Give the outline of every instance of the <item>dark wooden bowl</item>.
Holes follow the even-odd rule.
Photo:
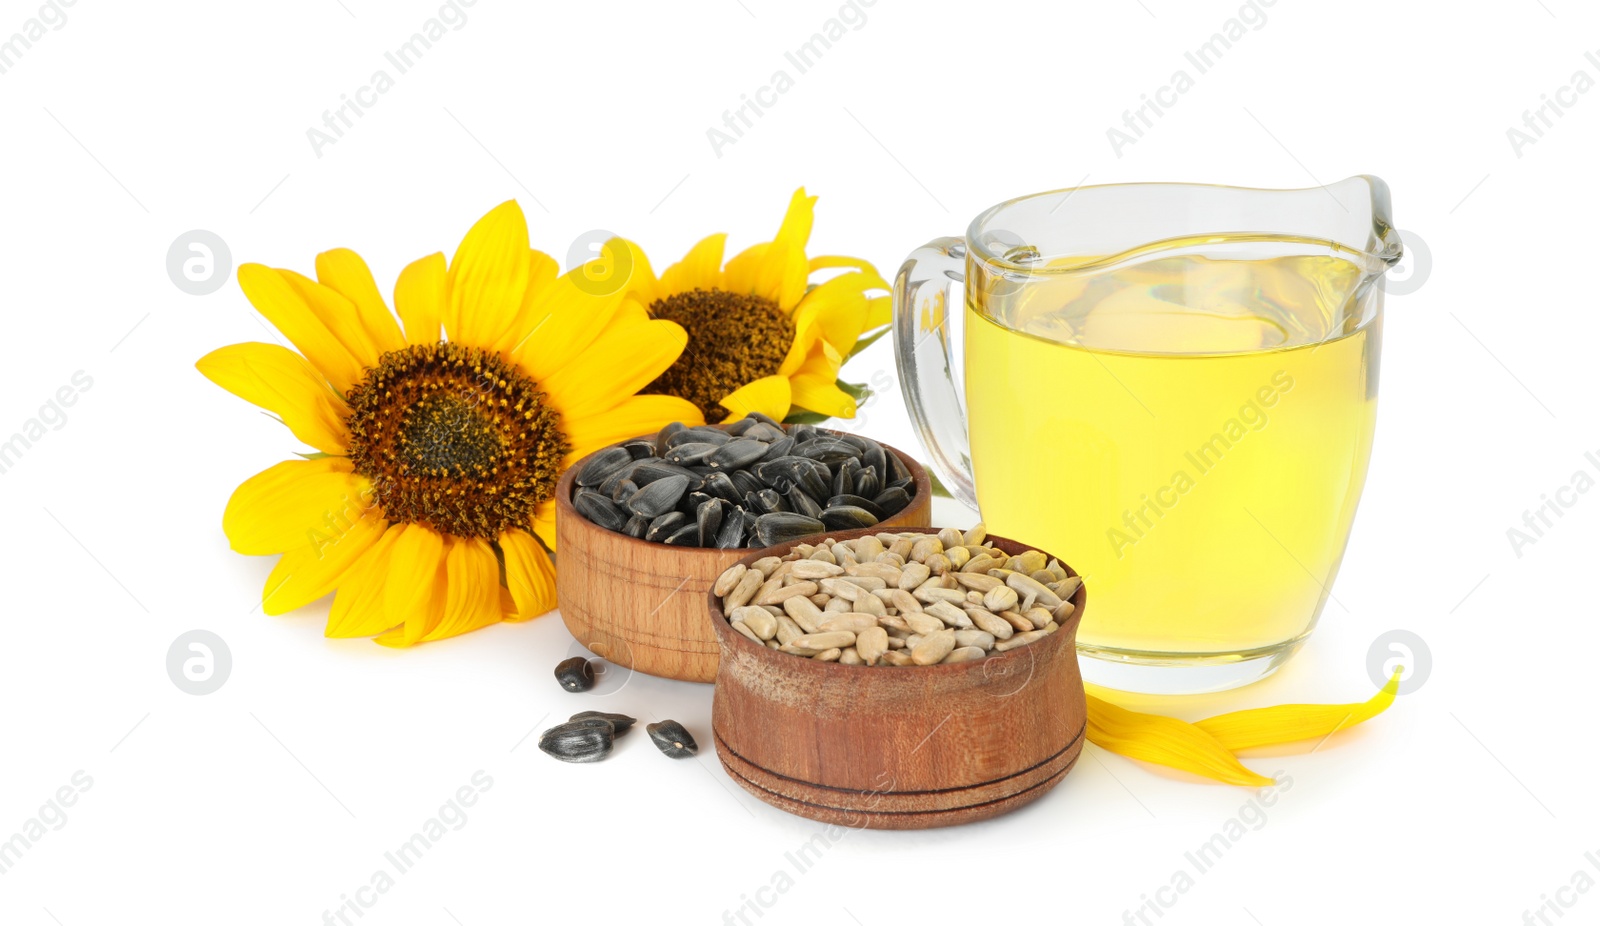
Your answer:
[[[805,818],[852,827],[914,829],[958,824],[995,817],[1037,799],[1062,779],[1075,763],[1085,739],[1086,707],[1074,640],[1087,596],[1082,586],[1072,598],[1076,611],[1056,632],[1032,643],[973,662],[922,667],[856,666],[817,662],[760,646],[730,628],[714,594],[706,594],[722,654],[713,701],[713,737],[718,755],[729,775],[762,801]],[[991,534],[995,546],[1013,556],[1031,548]],[[786,554],[792,544],[751,553],[740,561],[748,565],[763,556]],[[880,530],[870,528],[825,534],[843,541]],[[899,528],[932,534],[933,528]]]
[[[719,650],[706,602],[712,584],[723,571],[753,551],[746,549],[725,550],[670,546],[607,531],[577,513],[570,500],[580,461],[567,469],[556,487],[557,591],[561,618],[572,635],[595,654],[621,666],[665,678],[708,683],[716,679]],[[908,505],[872,530],[897,530],[930,524],[932,491],[926,470],[908,455],[884,443],[884,448],[898,457],[914,480],[915,493]]]

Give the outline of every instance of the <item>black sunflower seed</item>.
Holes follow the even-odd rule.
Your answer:
[[[855,493],[856,474],[859,464],[854,468],[850,464],[857,462],[852,458],[838,466],[833,476],[831,489],[834,495],[851,494]]]
[[[629,478],[623,478],[616,485],[610,494],[611,501],[619,505],[625,504],[630,497],[639,490],[639,486]]]
[[[856,477],[856,482],[853,493],[865,497],[874,497],[877,493],[881,484],[879,475],[876,470],[866,469]]]
[[[780,512],[782,508],[782,498],[778,491],[768,488],[760,491],[745,499],[751,509],[764,513]]]
[[[698,441],[690,441],[678,444],[668,450],[664,457],[669,463],[686,466],[703,462],[719,446],[715,443]]]
[[[755,535],[762,546],[772,546],[790,542],[825,530],[827,525],[821,520],[794,513],[784,512],[761,514],[755,521]]]
[[[794,451],[795,455],[818,461],[830,466],[841,464],[848,459],[857,458],[862,454],[859,449],[844,441],[819,436],[813,439],[797,445]]]
[[[595,675],[590,661],[581,656],[574,656],[559,663],[554,670],[555,677],[560,685],[566,690],[574,692],[588,691],[595,685]]]
[[[688,758],[697,753],[698,747],[693,737],[682,724],[674,720],[665,720],[647,725],[646,729],[651,739],[661,752],[671,758]]]
[[[911,476],[904,464],[900,459],[897,454],[886,452],[886,459],[889,464],[890,471],[885,478],[892,477],[891,482],[902,480],[910,480]]]
[[[673,475],[645,484],[628,500],[627,507],[633,513],[649,517],[654,517],[665,513],[675,507],[689,486],[691,477],[684,475]]]
[[[745,494],[760,491],[764,486],[762,482],[750,472],[745,470],[741,470],[728,474],[719,474],[731,480],[737,493],[737,497],[729,500],[737,504]],[[708,489],[710,489],[710,480],[715,477],[708,477]]]
[[[867,510],[853,506],[843,505],[826,508],[822,513],[820,521],[830,530],[844,530],[874,526],[880,520]]]
[[[802,489],[798,486],[792,486],[786,495],[789,507],[793,512],[813,518],[820,518],[822,506]]]
[[[704,491],[714,497],[722,499],[732,505],[737,505],[742,499],[743,494],[739,489],[735,479],[725,472],[717,472],[705,478]],[[752,491],[759,490],[760,486],[758,480],[755,487]],[[736,471],[735,475],[742,474]]]
[[[881,521],[886,516],[882,509],[869,499],[851,494],[843,494],[830,497],[827,501],[825,507],[830,508],[845,506],[859,508],[871,514],[876,520]]]
[[[596,490],[584,488],[576,492],[572,500],[574,507],[584,518],[610,531],[620,531],[626,524],[627,516],[616,504]]]
[[[630,476],[639,486],[643,487],[651,483],[673,476],[681,475],[691,480],[698,480],[698,476],[690,470],[684,467],[678,466],[659,460],[652,460],[636,464]]]
[[[732,441],[735,437],[723,429],[707,425],[688,427],[685,432],[692,436],[694,440],[722,444]]]
[[[780,428],[758,421],[742,434],[746,437],[770,443],[784,439],[787,434]]]
[[[760,426],[761,422],[747,416],[725,426],[726,433],[734,437],[740,437],[745,435],[754,427]]]
[[[888,474],[887,451],[881,445],[870,441],[863,458],[863,462],[866,467],[876,472],[881,480]]]
[[[781,423],[769,416],[761,412],[755,411],[747,413],[747,416],[770,426],[781,429],[782,427]]]
[[[569,717],[569,722],[599,719],[611,723],[616,737],[622,737],[636,722],[636,718],[622,714],[590,710],[577,713]]]
[[[811,425],[803,424],[793,426],[788,431],[789,436],[793,438],[797,444],[807,442],[818,436],[816,431]]]
[[[579,469],[575,477],[575,484],[586,487],[597,486],[605,481],[606,477],[618,469],[632,462],[633,457],[625,448],[618,446],[608,448],[592,454]]]
[[[571,721],[553,727],[542,733],[538,744],[541,751],[563,761],[577,763],[601,761],[612,752],[616,733],[613,722],[602,717],[597,717]]]
[[[716,468],[734,470],[742,469],[754,464],[763,458],[768,450],[768,445],[756,440],[741,439],[729,442],[717,448],[705,458],[706,465]]]
[[[668,447],[668,440],[674,435],[687,429],[683,422],[672,422],[663,427],[658,433],[654,441],[654,446],[657,457],[664,454]]]
[[[655,456],[654,440],[642,438],[629,441],[621,445],[636,460]]]
[[[661,542],[668,545],[685,546],[697,546],[699,536],[699,527],[693,523],[688,523],[681,527],[665,538]]]
[[[904,509],[910,502],[910,496],[905,490],[897,487],[892,487],[879,493],[873,497],[873,503],[888,517]]]
[[[709,547],[714,545],[717,533],[720,528],[724,515],[724,501],[718,497],[706,501],[699,506],[696,513],[696,521],[698,529],[696,544],[702,547]]]
[[[647,532],[650,520],[641,516],[635,515],[630,517],[624,528],[624,532],[630,536],[639,539],[643,539]]]
[[[768,449],[762,459],[767,461],[774,460],[790,454],[795,444],[794,438],[786,436],[769,444]]]
[[[688,516],[682,511],[670,511],[658,516],[650,521],[649,526],[643,538],[650,542],[661,542],[688,521]]]
[[[745,543],[746,527],[743,508],[736,508],[724,515],[723,521],[716,535],[714,544],[717,549],[737,549]]]
[[[712,498],[709,494],[702,491],[691,491],[679,502],[678,510],[689,516],[693,516],[697,513],[700,506]]]

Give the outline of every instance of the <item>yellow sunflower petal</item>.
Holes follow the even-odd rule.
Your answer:
[[[798,372],[818,340],[820,329],[816,323],[812,312],[807,312],[803,308],[795,314],[793,321],[795,325],[796,333],[787,353],[778,370],[778,374],[786,377]]]
[[[817,286],[807,293],[796,311],[797,319],[803,312],[818,325],[821,337],[837,348],[847,351],[853,346],[866,326],[868,311],[867,301],[856,282],[849,279],[861,275],[851,274],[844,277],[836,277]]]
[[[325,628],[325,636],[331,638],[367,637],[386,631],[402,621],[389,617],[382,605],[389,578],[390,553],[401,534],[401,527],[397,526],[384,532],[360,558],[337,590]]]
[[[519,205],[513,200],[497,206],[473,225],[457,249],[449,269],[449,291],[443,320],[448,339],[474,345],[489,344],[503,328],[513,321],[523,301],[529,283],[532,263],[525,217]]]
[[[1091,695],[1088,699],[1087,738],[1102,748],[1133,758],[1175,768],[1227,783],[1257,787],[1274,784],[1273,780],[1257,774],[1241,764],[1236,757],[1209,734],[1186,722],[1176,718],[1130,711]]]
[[[440,340],[440,332],[448,288],[446,262],[443,253],[435,253],[411,263],[401,271],[395,286],[394,298],[396,309],[403,323],[409,344],[433,344]]]
[[[499,329],[493,339],[475,344],[488,350],[508,353],[516,346],[526,340],[537,321],[535,308],[539,300],[548,292],[559,276],[559,267],[555,259],[538,250],[529,250],[529,282],[522,299],[511,319]]]
[[[533,534],[541,541],[548,550],[557,551],[558,546],[555,520],[556,516],[556,504],[552,499],[536,507],[533,525]]]
[[[837,387],[834,380],[806,374],[798,374],[790,378],[793,406],[839,418],[854,418],[856,413],[855,399]]]
[[[821,378],[829,382],[835,381],[843,364],[844,356],[825,340],[818,339],[814,343],[814,348],[807,356],[793,375],[807,375]]]
[[[718,402],[730,412],[729,420],[736,420],[754,412],[760,412],[780,421],[789,414],[791,403],[791,393],[790,378],[780,375],[773,375],[756,380],[737,389]]]
[[[336,291],[354,304],[360,323],[380,353],[399,349],[406,343],[399,327],[384,301],[367,264],[356,252],[348,249],[335,249],[319,254],[316,259],[316,270],[319,283]]]
[[[624,238],[612,238],[604,244],[613,250],[613,261],[625,262],[627,271],[627,293],[643,305],[648,305],[667,294],[650,265],[650,258],[643,248]]]
[[[277,272],[288,282],[334,335],[364,367],[376,366],[380,353],[379,346],[367,329],[356,306],[352,301],[333,289],[294,271],[281,269]]]
[[[383,602],[384,615],[396,624],[404,623],[404,636],[407,642],[415,642],[437,623],[439,616],[436,606],[442,602],[442,576],[445,559],[445,537],[424,525],[409,523],[396,528],[400,533],[390,552]]]
[[[812,272],[827,269],[847,269],[858,270],[876,279],[879,287],[886,290],[890,288],[873,264],[863,259],[837,255],[822,255],[810,259],[809,267]]]
[[[223,528],[233,550],[248,555],[267,555],[293,549],[301,545],[322,543],[329,532],[355,519],[371,504],[370,481],[353,473],[350,461],[339,456],[310,460],[283,461],[245,480],[230,497],[223,515]]]
[[[611,408],[657,378],[677,360],[687,342],[687,332],[675,322],[656,320],[608,329],[593,343],[554,374],[539,383],[564,418],[578,418]]]
[[[342,395],[364,375],[364,364],[341,340],[286,279],[271,268],[257,264],[243,264],[238,271],[238,282],[252,305],[286,337],[324,378]]]
[[[627,398],[606,410],[580,417],[563,418],[562,426],[573,446],[568,463],[613,443],[658,431],[668,423],[679,421],[689,425],[704,424],[703,416],[694,404],[676,396],[660,395],[639,395]]]
[[[505,559],[505,572],[507,585],[516,607],[516,620],[521,621],[533,618],[553,610],[557,605],[554,568],[547,555],[532,536],[520,530],[502,532],[498,539]]]
[[[706,237],[696,244],[682,260],[667,269],[661,276],[661,289],[668,295],[700,289],[705,290],[719,289],[723,287],[722,262],[727,234],[718,233]]]
[[[438,640],[472,631],[501,620],[499,566],[493,550],[486,541],[478,538],[453,538],[446,559],[446,596],[442,616],[437,625],[420,639],[424,642]]]
[[[388,525],[375,506],[365,511],[345,528],[329,534],[325,542],[315,544],[307,543],[291,548],[282,555],[269,576],[263,594],[263,611],[270,615],[284,614],[323,597],[338,588],[359,569],[364,556],[378,543]]]
[[[866,323],[863,330],[872,330],[888,324],[892,319],[892,296],[882,296],[868,299],[868,311]]]
[[[250,342],[226,346],[208,354],[197,362],[196,367],[206,377],[226,390],[276,415],[299,440],[322,452],[336,455],[345,453],[348,438],[344,422],[345,405],[320,375],[299,355],[281,345]]]
[[[1389,681],[1368,701],[1345,704],[1288,704],[1233,712],[1216,716],[1197,722],[1195,726],[1211,735],[1226,748],[1232,751],[1312,739],[1323,739],[1335,732],[1369,720],[1386,710],[1395,700],[1403,669],[1397,669]]]
[[[802,186],[794,192],[782,223],[773,243],[781,247],[795,248],[803,253],[809,241],[813,225],[815,204],[818,198],[814,196],[807,196]]]
[[[586,289],[577,269],[560,277],[540,294],[528,317],[532,321],[528,334],[508,351],[513,359],[523,367],[536,382],[542,382],[575,358],[609,327],[618,313],[626,294],[626,290],[591,292]]]

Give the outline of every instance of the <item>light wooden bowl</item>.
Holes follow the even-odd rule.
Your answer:
[[[844,826],[889,829],[919,829],[970,822],[997,816],[1035,800],[1063,779],[1082,750],[1086,720],[1085,694],[1077,661],[1075,637],[1087,595],[1081,586],[1073,598],[1075,613],[1054,633],[1032,643],[973,662],[923,667],[854,666],[817,662],[760,646],[730,628],[713,594],[706,594],[722,653],[715,689],[712,726],[716,752],[729,775],[763,802],[807,818]],[[990,535],[995,547],[1014,555],[1030,547]],[[788,552],[786,545],[752,553],[742,562]],[[878,531],[871,529],[827,533],[839,541]]]
[[[618,665],[661,677],[707,683],[716,679],[719,649],[706,604],[711,585],[724,570],[753,551],[681,547],[649,542],[605,530],[577,513],[571,502],[574,479],[581,461],[568,468],[557,485],[557,595],[562,620],[575,638],[596,655]],[[929,525],[932,493],[927,471],[907,454],[885,444],[881,445],[900,459],[915,482],[910,504],[871,530],[895,530]]]

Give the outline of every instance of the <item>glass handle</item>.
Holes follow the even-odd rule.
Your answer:
[[[951,282],[964,282],[966,243],[960,238],[943,236],[914,251],[899,268],[893,287],[893,327],[896,363],[911,420],[941,480],[956,499],[977,511],[977,502],[971,470],[970,450],[962,400],[955,373],[961,302],[953,312],[950,308],[949,289]]]

